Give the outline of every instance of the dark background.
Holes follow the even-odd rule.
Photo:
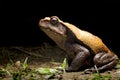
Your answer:
[[[95,5],[93,2],[85,2],[83,3],[79,2],[73,3],[75,2],[70,3],[66,2],[56,1],[55,3],[48,1],[50,2],[44,1],[46,2],[34,1],[11,1],[7,2],[2,2],[0,8],[1,6],[0,17],[1,21],[0,30],[0,46],[38,46],[44,42],[48,42],[54,44],[51,39],[47,37],[44,33],[40,31],[38,24],[39,20],[47,16],[51,16],[55,15],[59,17],[64,21],[66,21],[75,25],[82,29],[86,30],[100,37],[106,45],[114,51],[119,55],[120,55],[120,46],[119,48],[120,40],[119,38],[120,32],[119,28],[120,24],[120,10],[119,5],[116,1],[113,5],[112,3],[114,2],[102,2],[101,4],[97,4],[99,3],[98,1]]]

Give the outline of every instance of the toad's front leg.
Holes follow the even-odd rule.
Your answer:
[[[90,55],[90,53],[88,49],[83,46],[82,46],[78,44],[73,44],[72,47],[73,45],[73,50],[75,53],[76,54],[74,58],[71,62],[70,64],[69,62],[69,66],[66,70],[66,72],[69,72],[78,71],[81,66],[84,65],[85,62]]]

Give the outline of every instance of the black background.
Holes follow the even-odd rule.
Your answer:
[[[37,1],[16,1],[2,2],[0,8],[1,6],[0,17],[1,21],[0,30],[0,46],[38,46],[44,42],[54,43],[44,34],[44,33],[40,31],[38,24],[39,20],[47,16],[57,16],[64,21],[66,21],[75,25],[82,29],[86,30],[100,37],[106,45],[118,54],[120,54],[120,46],[119,48],[120,40],[119,38],[120,34],[120,29],[119,31],[120,23],[120,11],[119,5],[117,2],[113,4],[112,3],[114,2],[95,2],[97,3],[89,2],[74,2],[70,3],[62,1],[58,1],[56,0],[56,2],[44,1],[45,2]]]

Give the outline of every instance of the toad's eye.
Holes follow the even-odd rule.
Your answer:
[[[58,19],[56,17],[52,17],[50,18],[50,22],[52,25],[56,25],[58,23]]]

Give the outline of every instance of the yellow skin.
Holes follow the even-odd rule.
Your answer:
[[[86,31],[80,29],[76,27],[76,26],[66,22],[64,22],[61,20],[56,16],[51,16],[53,17],[45,17],[45,18],[40,20],[39,25],[41,30],[47,34],[59,47],[66,51],[67,55],[68,65],[68,69],[67,67],[66,71],[69,72],[77,71],[86,67],[90,69],[86,69],[85,71],[90,71],[95,72],[95,68],[94,70],[93,65],[95,65],[97,66],[99,71],[103,71],[108,69],[112,69],[117,63],[118,61],[118,57],[110,50],[107,47],[102,41],[100,38]]]

